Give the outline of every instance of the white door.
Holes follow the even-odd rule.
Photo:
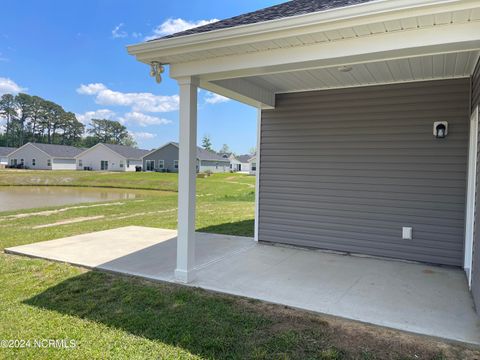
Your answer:
[[[467,198],[466,203],[465,239],[464,268],[468,278],[469,286],[471,285],[471,279],[473,256],[474,227],[475,207],[475,193],[476,185],[477,163],[478,139],[478,123],[479,111],[478,106],[471,115],[470,124],[469,156],[468,163]]]

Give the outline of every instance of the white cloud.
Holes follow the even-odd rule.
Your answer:
[[[151,125],[164,125],[169,124],[172,122],[170,120],[153,116],[148,115],[140,112],[134,111],[125,114],[122,120],[125,123],[135,123],[143,127],[145,127]]]
[[[146,132],[130,132],[130,133],[135,139],[139,140],[143,140],[152,139],[156,137],[157,135],[152,133]]]
[[[168,112],[178,110],[179,100],[178,95],[167,96],[157,95],[150,93],[126,93],[110,90],[104,84],[98,83],[93,83],[86,85],[82,84],[77,90],[78,93],[88,95],[94,95],[96,96],[95,100],[97,104],[115,106],[130,106],[133,112]]]
[[[216,104],[225,102],[230,101],[230,99],[226,97],[211,92],[207,92],[206,96],[205,94],[205,99],[206,103],[212,104]]]
[[[124,38],[128,36],[128,34],[126,31],[122,30],[122,28],[124,25],[124,23],[121,23],[115,27],[111,32],[112,34],[112,38]]]
[[[77,91],[80,94],[89,95],[93,95],[97,94],[101,91],[107,89],[105,85],[101,83],[92,83],[87,85],[81,84]]]
[[[157,38],[179,32],[192,28],[201,26],[212,23],[218,21],[218,19],[202,20],[192,21],[186,20],[179,18],[175,19],[169,18],[161,24],[156,27],[153,31],[152,35],[146,37],[145,40],[149,40]]]
[[[12,80],[8,78],[0,77],[0,96],[7,93],[15,94],[26,90],[26,88],[23,88],[17,84]]]
[[[92,119],[106,119],[111,120],[115,117],[116,113],[108,109],[100,109],[98,110],[92,111],[88,111],[82,114],[76,114],[76,118],[85,125],[88,125]]]

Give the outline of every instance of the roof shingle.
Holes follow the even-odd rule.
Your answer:
[[[178,37],[228,28],[273,20],[322,11],[366,3],[374,0],[293,0],[281,4],[244,14],[205,25],[193,28],[187,30],[151,40],[149,41]]]
[[[37,143],[33,143],[31,144],[54,158],[72,158],[79,154],[87,149],[84,148],[80,148],[72,146],[64,145],[51,144]]]
[[[12,152],[18,148],[8,147],[0,147],[0,156],[6,156],[10,154]]]
[[[197,146],[197,151],[196,153],[197,159],[201,160],[205,160],[220,161],[229,162],[229,160],[223,157],[219,154],[213,151],[207,150]],[[179,144],[176,142],[171,142],[171,144],[173,144],[179,148]]]
[[[104,145],[113,151],[127,159],[133,159],[138,160],[142,159],[143,156],[150,152],[149,150],[145,150],[131,147],[122,145],[110,144],[102,144]]]

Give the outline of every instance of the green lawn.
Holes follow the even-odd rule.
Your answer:
[[[25,359],[165,359],[437,359],[478,357],[480,353],[464,347],[389,330],[244,299],[171,284],[158,283],[77,268],[69,265],[2,254],[0,258],[0,339],[73,339],[77,347],[68,349],[46,348],[0,349],[0,358]],[[88,232],[130,225],[150,226],[175,229],[176,225],[176,175],[152,173],[112,173],[24,171],[0,171],[0,185],[49,185],[136,188],[137,199],[116,201],[99,206],[85,203],[83,207],[67,206],[0,213],[0,248]],[[221,174],[197,181],[197,230],[209,232],[253,236],[254,177],[235,174]],[[81,222],[34,229],[38,226],[76,218],[97,216],[102,217]]]

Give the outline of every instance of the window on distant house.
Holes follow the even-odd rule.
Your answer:
[[[20,161],[21,165],[24,165],[24,159],[21,159]]]
[[[215,164],[216,169],[218,169],[218,163]]]
[[[35,166],[36,164],[36,159],[32,159],[32,166]]]
[[[47,166],[50,167],[51,167],[52,163],[51,165],[51,159],[48,159],[47,162]]]
[[[83,166],[83,162],[80,158],[78,161],[78,165],[81,169]]]
[[[131,167],[130,166],[130,162],[128,159],[126,164],[127,168]]]
[[[164,169],[164,160],[158,160],[158,169]]]
[[[174,160],[174,168],[177,169],[178,169],[178,160]]]
[[[119,164],[120,168],[123,168],[124,166],[124,162],[122,161],[121,160]]]

